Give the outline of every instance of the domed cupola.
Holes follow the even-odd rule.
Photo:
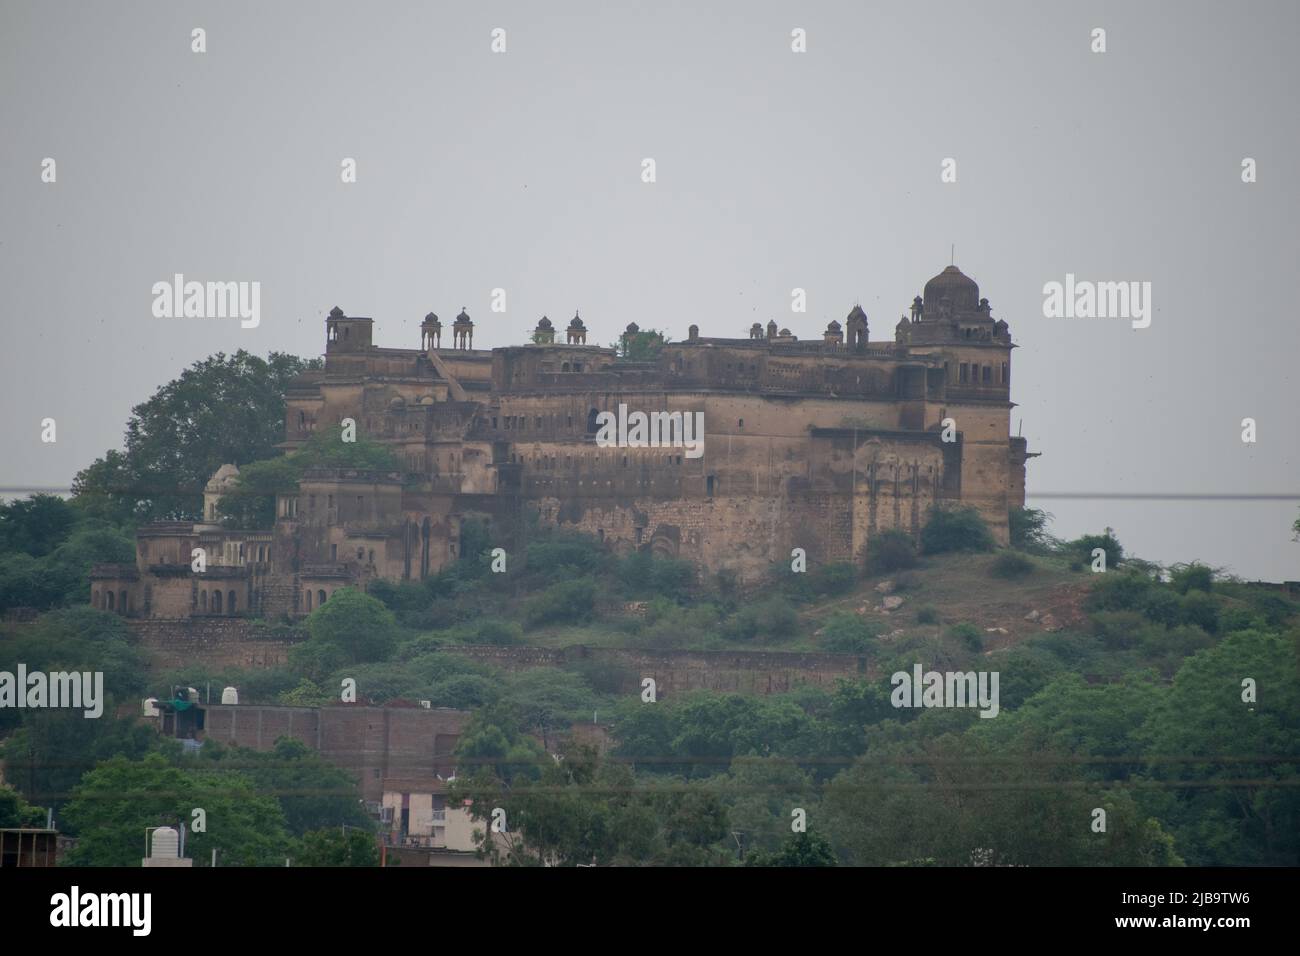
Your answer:
[[[979,290],[976,282],[964,274],[955,265],[951,265],[925,284],[923,298],[925,318],[936,316],[938,303],[946,298],[954,311],[977,310],[979,303]]]

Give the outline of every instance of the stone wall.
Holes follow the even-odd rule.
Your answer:
[[[272,667],[286,663],[289,649],[306,635],[303,631],[271,630],[256,625],[250,619],[213,617],[169,620],[155,619],[129,620],[128,624],[136,635],[141,648],[147,652],[156,670],[169,670],[191,665],[201,665],[212,668],[249,668]]]
[[[574,646],[566,648],[506,647],[487,645],[452,645],[446,650],[506,671],[585,664],[607,668],[621,679],[621,690],[626,693],[640,692],[644,677],[654,678],[659,697],[700,689],[761,694],[781,693],[801,685],[832,686],[840,679],[857,679],[870,674],[866,658],[852,655],[766,651],[740,651],[638,650]]]
[[[585,647],[551,648],[526,646],[448,645],[446,650],[500,670],[515,671],[537,667],[590,666],[605,669],[626,693],[640,692],[642,678],[654,677],[659,696],[699,689],[764,694],[784,692],[800,685],[832,686],[839,678],[858,678],[868,674],[867,659],[852,655],[770,651],[726,651],[648,650]],[[128,622],[157,670],[168,670],[190,665],[244,668],[270,667],[284,664],[299,632],[271,632],[239,617],[169,621],[135,620]]]

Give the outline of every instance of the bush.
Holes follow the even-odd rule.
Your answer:
[[[1035,570],[1035,565],[1021,553],[1010,550],[1004,550],[994,560],[990,568],[990,573],[997,577],[1007,579],[1022,578]]]
[[[483,620],[474,628],[473,636],[476,643],[502,645],[508,645],[521,643],[523,639],[523,630],[518,624],[500,619],[489,618]]]
[[[797,614],[790,602],[781,596],[773,596],[756,604],[746,605],[725,622],[722,629],[723,636],[731,640],[749,641],[757,637],[774,638],[786,637],[794,633],[798,622]]]
[[[1138,610],[1142,608],[1153,588],[1158,587],[1152,580],[1142,575],[1122,572],[1113,573],[1109,572],[1104,574],[1094,575],[1095,579],[1084,605],[1089,611],[1110,610]]]
[[[531,628],[548,624],[567,623],[579,623],[589,618],[594,608],[596,590],[594,582],[587,577],[555,584],[524,602],[523,615],[526,625]]]
[[[1123,560],[1123,549],[1111,528],[1105,528],[1103,535],[1085,535],[1067,544],[1066,551],[1073,554],[1081,561],[1091,566],[1094,550],[1100,548],[1105,552],[1105,567],[1108,572],[1121,564]]]
[[[983,650],[983,635],[978,627],[972,623],[964,622],[956,625],[949,630],[948,636],[957,641],[972,652],[979,652]]]
[[[1218,603],[1214,597],[1202,591],[1194,591],[1185,595],[1182,600],[1182,617],[1184,622],[1200,627],[1208,633],[1215,634],[1219,633]]]
[[[1163,629],[1154,626],[1143,615],[1133,611],[1104,611],[1093,614],[1090,623],[1093,632],[1108,650],[1121,650],[1133,648],[1150,640],[1153,634],[1163,633]]]
[[[638,638],[638,644],[655,649],[668,649],[689,646],[698,648],[711,642],[714,638],[719,615],[715,607],[709,604],[684,609],[670,604],[667,613],[659,613],[653,603],[644,626]]]
[[[370,582],[367,592],[395,612],[418,612],[427,609],[430,602],[430,596],[428,591],[421,583],[408,581],[392,581],[380,578]]]
[[[1009,517],[1010,546],[1024,550],[1040,550],[1048,547],[1049,541],[1046,531],[1046,524],[1052,516],[1040,509],[1010,508]]]
[[[856,569],[852,563],[844,562],[832,562],[818,567],[813,573],[813,588],[816,593],[822,595],[842,595],[852,590],[857,578]]]
[[[681,600],[687,597],[695,577],[695,568],[690,562],[676,559],[658,558],[648,552],[636,552],[623,559],[618,566],[617,575],[626,595],[630,597],[664,597]]]
[[[920,575],[912,571],[904,571],[894,577],[894,581],[895,591],[901,593],[915,590],[921,586],[922,582]]]
[[[848,611],[837,611],[829,617],[820,634],[820,642],[823,648],[831,652],[861,654],[874,651],[879,632],[856,614]]]
[[[993,550],[994,542],[986,524],[975,509],[967,507],[959,508],[947,508],[935,507],[922,531],[921,539],[923,551],[927,554],[968,551],[973,552]]]
[[[915,544],[911,536],[899,530],[892,529],[883,532],[871,539],[868,544],[867,566],[870,573],[879,574],[916,567],[919,563],[919,558]]]
[[[940,619],[937,610],[932,606],[927,605],[918,609],[916,619],[918,624],[938,624]]]
[[[551,580],[560,580],[594,573],[609,561],[609,555],[596,539],[583,535],[560,533],[554,533],[530,542],[526,549],[526,565],[530,571]]]
[[[343,652],[345,664],[385,660],[392,652],[397,642],[397,624],[392,612],[380,601],[354,588],[349,587],[337,590],[309,616],[306,623],[311,636],[309,643],[334,647]]]
[[[1171,584],[1178,593],[1184,595],[1193,590],[1205,592],[1210,592],[1213,587],[1214,572],[1210,567],[1195,562],[1183,565],[1176,565],[1171,570]]]

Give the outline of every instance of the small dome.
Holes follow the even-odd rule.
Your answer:
[[[633,335],[638,334],[640,330],[638,325],[635,322],[631,322],[626,328],[626,334]]]
[[[570,320],[568,327],[569,329],[580,330],[584,329],[585,327],[578,313],[575,310],[575,315],[572,320]]]
[[[423,324],[435,327],[440,327],[441,324],[436,313],[430,312],[425,316]]]
[[[827,327],[827,332],[839,332],[843,329],[841,325],[837,320],[832,320]]]
[[[234,486],[238,482],[239,470],[235,464],[223,464],[213,475],[205,487],[205,492],[212,493],[219,493]]]
[[[544,315],[539,321],[537,327],[538,330],[552,330],[553,326],[549,318]]]
[[[855,304],[855,305],[846,318],[850,322],[859,319],[865,321],[868,319],[866,314],[859,304]]]
[[[472,321],[462,306],[461,312],[456,317],[455,324],[460,326],[471,325]]]
[[[336,319],[344,317],[344,313],[337,305],[330,310],[329,316]]]
[[[978,307],[979,299],[978,286],[976,282],[964,274],[955,265],[951,265],[927,282],[924,288],[924,302],[927,313],[933,305],[946,298],[950,301],[954,309],[965,310],[973,310]]]

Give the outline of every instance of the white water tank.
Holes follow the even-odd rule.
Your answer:
[[[223,689],[221,699],[221,705],[238,705],[238,692],[236,688],[232,686],[228,686]]]
[[[150,857],[154,859],[161,858],[177,858],[179,854],[179,833],[175,828],[167,827],[159,827],[153,831],[151,844]]]
[[[157,704],[159,699],[151,697],[143,699],[142,704],[142,713],[144,717],[159,717],[160,713]]]

